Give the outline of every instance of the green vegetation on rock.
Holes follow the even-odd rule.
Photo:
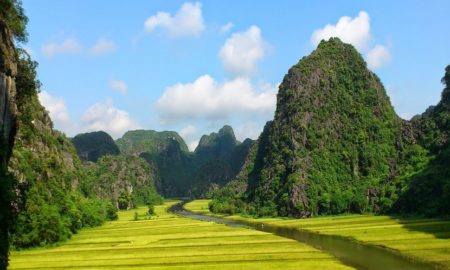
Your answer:
[[[121,153],[119,149],[110,135],[105,132],[101,131],[96,131],[98,132],[93,132],[80,134],[76,135],[72,140],[72,144],[73,143],[81,160],[86,161],[91,161],[95,162],[101,157],[107,155],[117,155]]]
[[[448,134],[448,90],[444,90],[443,101],[420,119],[410,122],[402,120],[395,114],[383,86],[377,76],[369,70],[360,54],[350,45],[343,43],[336,37],[320,43],[317,49],[291,68],[280,85],[274,120],[267,123],[255,147],[250,153],[240,173],[228,186],[216,192],[211,206],[213,211],[230,213],[239,212],[265,216],[285,216],[308,217],[324,214],[378,212],[390,212],[400,209],[423,214],[448,214],[448,166],[448,155],[446,151]],[[448,82],[448,70],[442,82]],[[413,204],[416,199],[425,204]]]
[[[159,153],[164,150],[170,147],[174,140],[178,142],[181,151],[185,152],[189,152],[188,148],[186,144],[182,138],[176,132],[170,131],[164,131],[160,132],[152,130],[137,130],[126,132],[123,136],[116,141],[121,153],[129,155],[136,155],[138,156],[143,153]]]
[[[137,207],[139,205],[158,204],[162,202],[162,198],[157,194],[155,184],[155,174],[154,169],[149,166],[146,161],[139,157],[118,155],[119,156],[108,156],[100,157],[97,163],[91,163],[87,165],[88,175],[82,183],[80,188],[86,195],[100,199],[109,199],[120,209],[128,209]]]
[[[18,130],[12,156],[9,165],[9,170],[14,178],[14,188],[16,195],[12,203],[16,218],[11,237],[12,244],[17,248],[45,245],[66,239],[83,227],[90,226],[96,226],[108,219],[108,210],[111,204],[108,200],[104,201],[85,198],[79,191],[80,182],[85,179],[85,172],[73,146],[70,140],[63,134],[53,129],[51,120],[46,110],[39,102],[37,94],[40,84],[36,77],[36,64],[24,51],[19,51],[18,73],[16,78],[18,115]]]

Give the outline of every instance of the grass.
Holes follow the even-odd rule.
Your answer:
[[[351,269],[338,261],[330,255],[298,242],[257,231],[244,228],[231,227],[219,224],[180,217],[167,212],[168,208],[177,201],[167,201],[164,205],[155,207],[157,216],[150,220],[145,220],[147,207],[135,210],[120,212],[118,221],[109,222],[100,227],[83,230],[72,238],[56,247],[43,248],[11,252],[10,269],[148,269],[209,269],[255,269],[259,270],[270,269]],[[140,220],[133,221],[136,210],[139,214]]]
[[[443,269],[450,269],[450,221],[448,220],[417,218],[404,218],[388,216],[358,215],[345,215],[343,216],[329,216],[306,219],[267,218],[255,219],[250,217],[228,216],[225,218],[236,219],[244,219],[248,221],[301,229],[312,231],[323,234],[347,237],[360,242],[383,247],[400,253],[405,256],[418,260],[434,264]],[[205,214],[211,214],[208,209],[209,200],[196,200],[185,205],[185,208],[194,212]]]

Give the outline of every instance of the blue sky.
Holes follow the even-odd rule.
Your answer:
[[[427,107],[438,102],[442,88],[440,81],[446,65],[450,63],[450,1],[200,1],[196,2],[155,0],[139,1],[69,0],[23,0],[29,19],[29,41],[25,46],[39,63],[39,77],[43,84],[40,100],[50,112],[57,128],[72,136],[76,133],[104,129],[116,138],[122,135],[124,131],[137,128],[179,131],[192,149],[201,135],[215,131],[226,123],[232,125],[239,139],[247,137],[256,138],[266,121],[273,118],[277,86],[290,67],[312,51],[319,39],[337,36],[356,46],[385,85],[398,114],[405,118],[424,111]]]

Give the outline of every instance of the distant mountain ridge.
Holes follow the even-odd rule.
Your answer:
[[[204,197],[211,191],[227,183],[238,173],[253,142],[249,138],[242,143],[237,140],[231,127],[226,125],[217,132],[202,136],[199,143],[194,152],[189,152],[187,145],[178,133],[173,131],[136,130],[127,132],[120,138],[112,142],[109,135],[101,131],[76,135],[72,140],[77,148],[77,152],[82,159],[96,162],[115,159],[109,155],[118,155],[116,159],[122,160],[123,166],[134,166],[123,162],[123,157],[130,162],[139,162],[135,159],[126,158],[131,156],[146,160],[151,169],[150,174],[159,193],[167,197],[189,196],[194,197]],[[114,191],[114,199],[118,192]],[[114,151],[117,146],[118,150]]]

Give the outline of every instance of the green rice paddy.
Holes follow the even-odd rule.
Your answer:
[[[156,207],[157,216],[149,220],[145,220],[147,207],[119,213],[119,220],[107,223],[100,227],[83,230],[69,240],[56,247],[51,247],[20,251],[15,251],[11,253],[10,269],[148,269],[256,269],[260,270],[269,269],[331,269],[336,270],[353,269],[342,264],[330,255],[296,241],[249,229],[229,226],[182,217],[167,212],[168,208],[178,202],[168,201],[164,205]],[[196,202],[200,209],[207,201]],[[139,214],[140,220],[134,221],[135,211]]]
[[[323,234],[347,237],[366,244],[380,246],[402,254],[413,259],[434,264],[441,269],[450,269],[450,220],[431,219],[419,218],[403,218],[387,216],[359,215],[347,215],[343,216],[338,216],[322,217],[306,219],[294,219],[268,218],[256,219],[237,216],[231,216],[225,217],[231,219],[243,219],[247,221],[300,229],[307,230]],[[208,209],[208,200],[197,200],[185,205],[185,208],[191,211],[203,214],[211,214]]]

